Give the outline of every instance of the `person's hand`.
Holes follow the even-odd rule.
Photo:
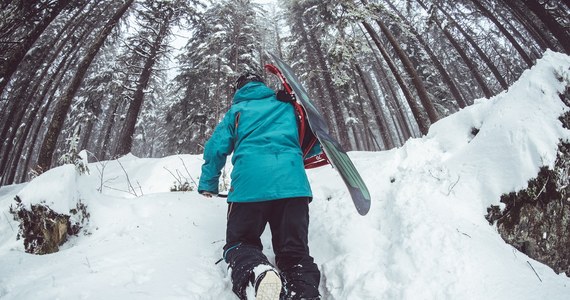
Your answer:
[[[207,191],[204,191],[200,193],[205,197],[210,198],[211,198],[215,195]]]

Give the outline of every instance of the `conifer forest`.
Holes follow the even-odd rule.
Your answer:
[[[234,79],[243,71],[254,71],[263,75],[272,88],[279,89],[279,83],[263,70],[263,65],[271,62],[266,52],[274,53],[292,65],[345,150],[380,151],[399,147],[408,139],[426,135],[432,123],[480,100],[502,93],[541,57],[546,49],[570,54],[570,6],[567,0],[287,0],[275,1],[223,0],[2,0],[0,7],[0,186],[24,182],[53,167],[77,160],[79,151],[87,150],[90,161],[101,161],[131,153],[138,157],[159,157],[180,153],[199,154],[217,124],[232,103]]]

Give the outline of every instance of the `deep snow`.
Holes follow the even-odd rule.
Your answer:
[[[548,267],[529,258],[504,242],[496,231],[483,217],[489,204],[498,204],[501,194],[525,188],[528,180],[536,176],[540,166],[554,164],[559,139],[570,140],[570,133],[557,119],[566,109],[558,95],[570,82],[570,57],[549,51],[508,90],[491,99],[480,99],[473,105],[434,124],[426,137],[410,140],[401,148],[376,153],[350,152],[351,157],[369,187],[372,197],[372,207],[367,217],[358,215],[341,180],[330,166],[308,171],[314,196],[311,206],[310,245],[312,253],[322,272],[321,293],[324,299],[568,299],[570,292],[570,278],[556,274]],[[197,180],[202,162],[200,156],[181,155],[155,159],[144,159],[128,156],[115,161],[89,164],[90,175],[78,175],[73,166],[63,166],[50,170],[29,183],[0,188],[0,299],[233,299],[225,263],[213,264],[221,257],[225,231],[226,205],[222,198],[207,199],[194,192],[169,192],[177,174]],[[79,199],[88,206],[91,217],[86,229],[90,234],[72,238],[58,253],[40,256],[26,254],[21,240],[16,240],[18,223],[12,220],[8,209],[17,193],[27,205],[44,201],[58,211],[67,213]],[[272,259],[270,236],[266,231],[263,238],[266,254]],[[127,176],[135,189],[129,192]],[[476,136],[472,136],[472,127],[480,130]]]

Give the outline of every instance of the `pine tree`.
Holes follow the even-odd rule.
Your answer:
[[[50,1],[44,0],[19,3],[21,1],[10,1],[3,12],[5,16],[0,24],[2,31],[0,51],[2,55],[0,58],[0,96],[9,82],[13,74],[16,70],[26,54],[32,47],[36,41],[49,25],[71,1],[69,0]]]
[[[73,99],[88,69],[96,55],[111,32],[124,14],[131,5],[134,0],[125,0],[117,9],[108,21],[99,32],[95,40],[88,50],[86,54],[81,61],[75,74],[58,103],[56,107],[41,147],[37,163],[37,167],[40,172],[48,170],[52,163],[52,156],[55,151],[57,140],[61,132],[65,120]]]
[[[204,144],[210,133],[231,104],[231,98],[233,94],[232,83],[240,72],[250,71],[261,73],[261,55],[258,45],[261,39],[256,20],[258,16],[264,13],[260,6],[247,0],[221,1],[214,4],[204,12],[200,21],[195,24],[192,36],[185,47],[185,52],[177,58],[182,69],[175,79],[177,87],[173,92],[173,97],[177,100],[170,104],[166,117],[168,123],[173,125],[169,128],[168,150],[174,152],[183,151],[191,153],[200,153]]]
[[[139,8],[137,20],[140,24],[140,28],[136,35],[132,37],[129,43],[132,56],[127,63],[139,70],[136,82],[124,123],[117,140],[118,141],[115,152],[115,156],[125,155],[131,151],[136,124],[144,102],[145,92],[149,86],[151,77],[154,72],[153,68],[167,52],[167,47],[166,43],[171,32],[171,26],[179,21],[183,15],[194,13],[193,7],[189,5],[188,1],[146,1],[141,4],[142,8]]]

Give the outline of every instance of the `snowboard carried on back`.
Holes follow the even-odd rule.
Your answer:
[[[329,163],[337,170],[347,187],[349,191],[355,206],[359,214],[366,215],[370,208],[371,198],[368,190],[360,175],[352,162],[337,140],[330,135],[328,127],[322,115],[314,105],[309,97],[308,93],[301,84],[299,79],[295,76],[290,66],[274,55],[269,53],[276,65],[266,64],[265,69],[269,72],[278,76],[286,92],[292,96],[293,100],[293,104],[299,117],[299,129],[300,141],[304,156],[305,168],[312,168],[324,165]]]

